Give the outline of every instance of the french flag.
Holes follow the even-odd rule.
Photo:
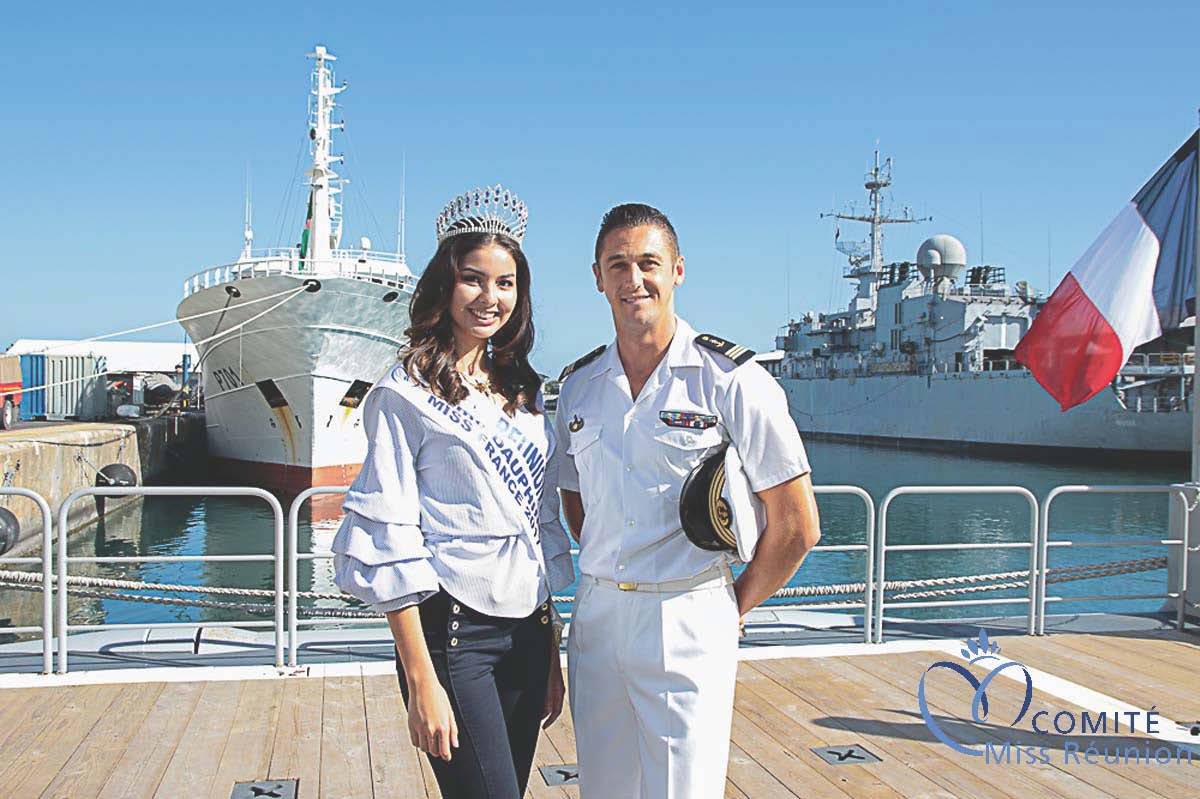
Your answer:
[[[1140,190],[1071,269],[1038,314],[1031,327],[1015,349],[1015,357],[1029,369],[1037,381],[1057,400],[1063,411],[1090,399],[1111,383],[1136,347],[1180,326],[1185,319],[1195,315],[1195,290],[1197,187],[1197,132],[1191,136]]]

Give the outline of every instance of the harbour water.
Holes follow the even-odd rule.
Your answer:
[[[1186,468],[1171,464],[1138,466],[1070,465],[997,459],[854,444],[812,441],[807,444],[816,485],[856,485],[866,489],[879,504],[890,489],[903,485],[1020,485],[1042,500],[1053,487],[1065,484],[1162,484],[1187,480]],[[271,552],[272,515],[261,500],[236,498],[151,498],[114,512],[72,537],[71,555],[90,556],[260,554]],[[893,502],[888,518],[888,543],[996,542],[1028,540],[1029,506],[1018,496],[902,496]],[[1051,522],[1052,537],[1090,540],[1166,537],[1169,501],[1165,495],[1065,496],[1055,501]],[[152,582],[270,589],[273,575],[271,563],[73,564],[72,573]],[[948,550],[888,553],[887,579],[896,580],[1021,570],[1028,567],[1028,550]],[[128,623],[269,618],[233,611],[81,597],[71,599],[71,623]],[[865,509],[857,497],[821,496],[822,544],[856,544],[865,542]],[[812,554],[792,583],[796,585],[862,582],[866,557],[861,552]],[[1069,595],[1164,592],[1165,569],[1054,585],[1051,592]],[[1164,546],[1112,549],[1059,549],[1051,552],[1051,567],[1166,555]],[[0,592],[0,614],[10,625],[37,624],[38,594],[8,590]],[[299,531],[299,551],[327,551],[337,526],[337,519],[312,522],[304,512]],[[301,591],[336,592],[330,560],[301,561],[298,576]],[[1158,599],[1104,603],[1056,603],[1052,612],[1153,611],[1162,607]],[[922,608],[905,613],[914,617],[970,616],[972,608]],[[1024,606],[985,606],[985,612],[1024,613]],[[323,605],[341,606],[337,600],[315,600]]]

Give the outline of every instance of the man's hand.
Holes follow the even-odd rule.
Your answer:
[[[580,542],[582,529],[585,516],[581,493],[566,489],[560,489],[562,509],[570,531],[576,542]]]
[[[542,728],[547,729],[558,719],[562,712],[564,704],[565,690],[560,658],[556,649],[551,657],[546,696],[542,715],[543,721]]]
[[[754,557],[735,583],[739,616],[744,617],[746,613],[771,596],[791,579],[805,557],[820,539],[820,524],[810,476],[806,474],[756,493],[766,507],[767,525],[759,539]]]

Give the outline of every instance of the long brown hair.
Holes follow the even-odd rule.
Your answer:
[[[453,323],[449,308],[462,259],[475,250],[492,245],[499,246],[509,253],[516,265],[517,300],[509,320],[489,341],[493,385],[505,399],[504,410],[510,417],[520,405],[537,414],[536,397],[542,381],[527,359],[535,341],[528,261],[518,243],[509,236],[495,233],[464,233],[448,237],[442,242],[418,281],[410,307],[411,326],[404,332],[410,343],[401,353],[402,362],[410,377],[425,384],[434,395],[453,404],[459,404],[469,395],[455,366]]]

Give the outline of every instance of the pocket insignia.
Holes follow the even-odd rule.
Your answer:
[[[671,427],[694,429],[707,429],[713,427],[717,424],[717,417],[713,415],[686,411],[664,411],[659,414],[661,420],[667,425]]]

